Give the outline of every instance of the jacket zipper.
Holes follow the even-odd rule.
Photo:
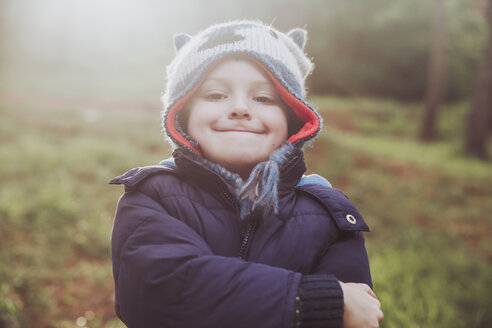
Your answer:
[[[223,194],[226,199],[227,200],[228,200],[231,205],[237,210],[238,208],[237,201],[234,200],[232,196],[231,196],[229,192],[224,191]]]
[[[247,258],[251,242],[253,238],[257,222],[256,218],[248,218],[246,219],[250,221],[249,222],[245,232],[242,236],[241,246],[239,251],[238,254],[239,258],[246,260]],[[295,157],[291,159],[284,165],[283,169],[285,170],[289,168],[292,163],[296,160],[297,160],[297,156],[295,156]]]
[[[241,246],[239,251],[238,254],[239,258],[246,260],[251,242],[253,238],[254,232],[256,225],[256,220],[249,222],[245,232],[242,236]]]
[[[246,230],[242,235],[241,240],[241,245],[238,253],[238,257],[244,259],[246,259],[248,252],[252,239],[256,225],[256,220],[255,220],[250,217],[251,218],[249,218],[244,219],[249,221]],[[236,211],[238,208],[237,203],[230,194],[230,193],[224,191],[223,194],[226,199],[236,208]]]

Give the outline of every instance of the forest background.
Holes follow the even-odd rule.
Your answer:
[[[178,32],[195,33],[210,24],[240,18],[259,19],[283,31],[302,26],[309,31],[306,51],[317,65],[308,82],[310,101],[324,118],[324,130],[307,153],[308,170],[323,175],[353,200],[373,231],[366,235],[375,288],[386,315],[382,327],[487,327],[492,320],[492,171],[490,138],[492,115],[491,97],[477,91],[485,88],[491,95],[490,60],[490,28],[487,22],[491,0],[402,0],[210,1],[48,0],[0,0],[0,220],[0,327],[77,327],[112,328],[125,326],[114,315],[114,297],[109,246],[114,209],[122,188],[107,185],[107,181],[133,167],[154,164],[171,154],[160,127],[160,96],[165,84],[165,67],[175,54],[171,36]],[[484,152],[470,151],[470,133],[481,130]],[[424,125],[432,126],[432,137],[424,137]],[[477,107],[483,108],[478,120],[472,118]],[[429,107],[434,119],[428,122]]]

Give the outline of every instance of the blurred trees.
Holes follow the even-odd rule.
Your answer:
[[[164,81],[164,67],[174,55],[171,39],[173,33],[182,32],[193,34],[212,23],[236,19],[259,19],[284,31],[297,27],[305,27],[310,33],[306,51],[314,60],[316,67],[308,84],[312,93],[346,95],[363,95],[419,101],[425,97],[428,61],[432,41],[428,22],[432,14],[432,0],[307,0],[303,1],[285,0],[212,0],[208,1],[184,0],[177,3],[170,1],[121,1],[121,5],[114,9],[107,1],[73,2],[50,0],[43,3],[7,0],[0,2],[0,33],[3,37],[0,51],[2,72],[11,71],[3,83],[6,87],[27,67],[43,80],[32,85],[49,85],[52,79],[70,82],[73,90],[81,86],[91,91],[96,85],[102,95],[111,86],[117,84],[129,90],[151,88],[162,88]],[[446,0],[446,30],[448,34],[446,71],[448,75],[446,99],[463,99],[471,95],[486,33],[485,24],[475,10],[471,0]],[[114,77],[110,82],[103,80],[109,77]],[[90,82],[82,83],[86,77]],[[74,83],[73,75],[78,77]]]
[[[446,70],[445,66],[446,58],[446,44],[445,9],[443,0],[434,0],[434,6],[432,20],[431,24],[433,37],[428,72],[428,76],[426,102],[426,107],[422,123],[420,136],[422,140],[427,141],[435,139],[436,135],[436,123],[438,110],[443,98],[446,81],[445,82]]]
[[[432,13],[432,0],[409,0],[393,1],[389,0],[355,1],[332,0],[327,2],[320,0],[311,0],[308,27],[310,38],[308,45],[308,53],[313,56],[317,66],[311,79],[311,90],[316,93],[334,93],[344,95],[367,95],[389,97],[406,100],[420,100],[425,97],[428,61],[432,41],[429,25]],[[474,9],[471,0],[446,0],[446,30],[448,34],[446,71],[448,72],[447,99],[459,99],[471,95],[476,66],[479,60],[485,34],[484,24]]]
[[[312,91],[318,93],[334,93],[344,95],[365,95],[388,96],[407,99],[422,98],[426,77],[425,70],[420,68],[426,67],[428,38],[427,31],[427,21],[428,3],[422,0],[402,1],[374,0],[376,1],[331,1],[320,10],[322,0],[311,6],[311,16],[316,19],[307,25],[310,33],[309,51],[317,65],[312,78]]]
[[[488,40],[479,69],[473,97],[473,103],[468,118],[466,134],[465,147],[466,152],[476,157],[487,158],[487,140],[491,131],[492,121],[492,0],[488,0],[485,18],[488,24]]]

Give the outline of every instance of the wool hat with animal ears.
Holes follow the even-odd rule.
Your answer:
[[[284,34],[272,27],[257,21],[234,21],[226,23],[213,25],[192,36],[182,33],[174,35],[174,42],[177,54],[167,68],[167,85],[162,99],[164,104],[163,117],[164,129],[174,147],[184,147],[200,155],[199,147],[182,129],[178,120],[178,114],[192,94],[198,89],[203,78],[209,69],[220,60],[228,56],[244,56],[250,59],[263,69],[271,79],[279,94],[301,123],[299,128],[287,139],[293,146],[301,148],[304,143],[317,135],[321,127],[321,119],[317,112],[306,101],[305,79],[311,72],[313,65],[310,59],[304,54],[304,49],[307,38],[307,33],[305,29],[296,28]]]

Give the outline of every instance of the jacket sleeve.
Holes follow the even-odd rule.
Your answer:
[[[214,255],[205,241],[193,230],[176,218],[170,216],[163,206],[142,193],[135,191],[128,191],[121,198],[118,205],[112,236],[112,254],[116,293],[116,313],[129,328],[140,327],[150,328],[165,327],[292,327],[294,323],[296,296],[302,274],[275,267],[256,263],[247,262],[238,258],[223,257]]]
[[[345,282],[351,282],[366,283],[372,288],[372,284],[367,255],[364,245],[364,238],[361,232],[351,232],[347,233],[341,233],[339,239],[330,246],[311,273],[302,277],[299,287],[296,307],[297,311],[296,322],[299,323],[299,327],[343,327],[343,294],[338,280]],[[324,322],[324,325],[319,325],[320,322]],[[335,302],[338,298],[339,302]]]
[[[350,282],[365,283],[373,288],[367,252],[365,246],[364,234],[360,231],[340,231],[336,240],[331,244],[327,248],[317,264],[313,269],[312,274],[331,274],[335,276],[342,282]]]
[[[372,288],[372,284],[367,254],[364,244],[364,238],[361,232],[342,232],[337,240],[329,247],[312,272],[307,275],[303,275],[300,283],[296,300],[296,324],[300,327],[343,327],[343,293],[339,284],[338,280],[345,282],[351,282],[366,283]]]
[[[296,323],[301,327],[343,327],[343,293],[338,281],[366,283],[372,288],[372,284],[367,253],[364,238],[362,231],[370,231],[359,213],[345,195],[337,190],[311,185],[303,188],[326,206],[328,216],[332,220],[334,236],[328,240],[326,246],[312,270],[301,278],[296,304]]]
[[[364,244],[364,238],[362,232],[358,231],[339,231],[337,239],[329,245],[312,271],[308,274],[302,276],[298,291],[298,295],[296,299],[296,325],[299,327],[343,327],[343,294],[338,280],[345,282],[356,282],[367,283],[372,289],[372,284],[367,254]]]
[[[363,235],[363,231],[368,232],[369,228],[359,212],[345,194],[339,190],[317,185],[307,185],[302,189],[319,201],[324,205],[327,211],[327,218],[333,222],[333,228],[334,236],[329,238],[326,246],[312,270],[310,274],[331,274],[337,277],[341,282],[348,282],[367,283],[372,289],[372,283],[367,252],[365,246],[365,240]]]

